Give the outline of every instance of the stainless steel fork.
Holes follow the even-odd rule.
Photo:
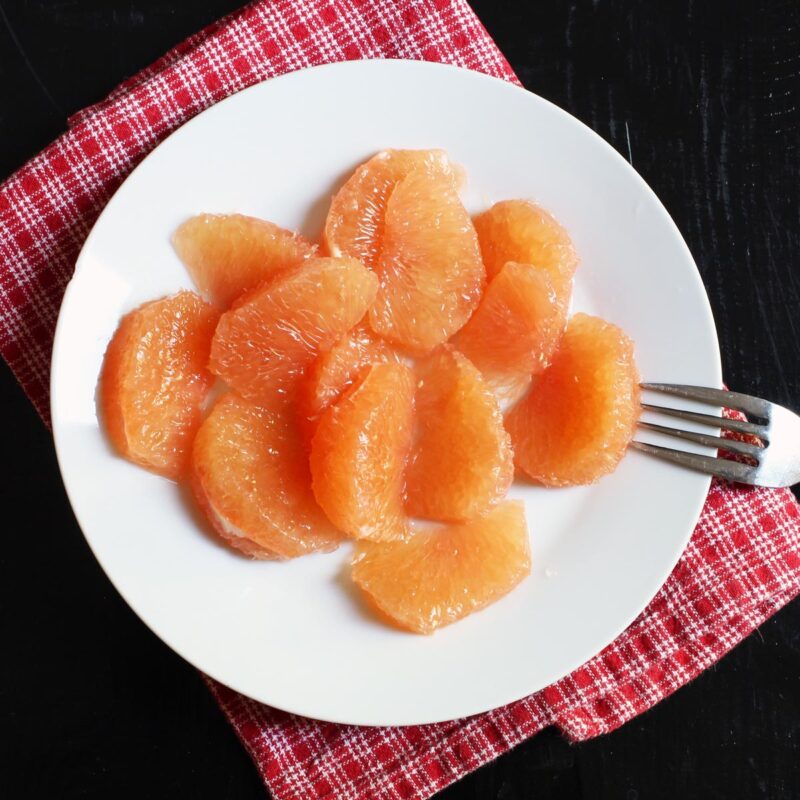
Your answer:
[[[692,411],[641,403],[641,409],[724,430],[754,435],[761,443],[752,443],[640,421],[639,427],[648,430],[748,457],[754,463],[746,463],[692,453],[637,441],[630,443],[635,449],[691,469],[730,480],[758,486],[781,487],[790,486],[800,481],[800,416],[779,405],[746,394],[687,385],[642,383],[641,388],[715,406],[721,406],[740,411],[760,422],[733,420]]]

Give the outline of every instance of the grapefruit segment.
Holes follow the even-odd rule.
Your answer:
[[[621,329],[599,318],[577,313],[570,321],[550,366],[535,379],[529,393],[506,415],[506,426],[511,436],[517,466],[535,481],[550,486],[563,486],[593,483],[616,467],[632,438],[639,413],[639,378],[634,359],[634,344]]]
[[[129,460],[166,477],[177,479],[184,470],[194,434],[200,424],[203,404],[214,380],[206,368],[211,340],[218,318],[218,312],[192,292],[184,291],[175,295],[146,303],[123,317],[106,351],[99,387],[99,402],[102,420],[115,449]]]
[[[457,194],[450,177],[418,168],[399,181],[388,199],[380,251],[376,264],[380,286],[375,302],[368,313],[371,327],[384,338],[416,352],[427,352],[448,339],[465,324],[479,302],[486,278],[475,229]]]
[[[314,254],[316,247],[299,235],[265,220],[238,214],[223,215],[201,214],[186,220],[174,233],[172,239],[173,246],[200,291],[214,303],[226,309],[238,297],[281,270],[294,266]]]
[[[326,518],[314,499],[306,456],[291,413],[262,409],[229,392],[219,399],[196,435],[192,455],[192,485],[196,499],[217,531],[228,543],[250,555],[261,558],[291,558],[318,550],[327,551],[334,549],[343,537]]]
[[[308,370],[299,388],[297,400],[298,420],[309,444],[321,414],[338,400],[345,390],[353,384],[366,366],[396,358],[390,347],[367,328],[359,325],[341,338],[331,349],[317,357]]]
[[[278,276],[244,296],[221,317],[212,342],[209,368],[245,398],[263,406],[272,406],[292,399],[298,383],[306,369],[321,352],[328,349],[363,317],[375,295],[377,284],[375,276],[354,259],[312,258]]]
[[[312,441],[310,459],[313,490],[319,504],[334,524],[352,537],[383,541],[407,537],[409,529],[404,512],[404,471],[411,442],[413,409],[413,376],[411,370],[401,363],[390,362],[367,367],[363,378],[322,415]]]
[[[507,400],[517,399],[527,386],[532,376],[542,371],[548,364],[557,346],[566,324],[568,308],[567,297],[556,292],[548,273],[525,264],[507,262],[489,284],[478,308],[462,330],[457,334],[456,345],[482,373],[498,395]]]
[[[498,506],[485,516],[469,522],[417,531],[408,541],[384,543],[358,542],[353,560],[352,578],[375,606],[399,626],[414,632],[427,634],[487,606],[512,590],[530,573],[531,564],[528,532],[522,502],[508,501]]]
[[[358,167],[334,197],[325,224],[324,239],[327,250],[332,256],[347,256],[357,258],[370,268],[375,268],[383,237],[384,217],[388,200],[395,185],[413,170],[417,168],[449,176],[455,182],[457,174],[443,150],[387,150],[379,153]]]
[[[504,200],[474,218],[487,275],[490,280],[510,261],[532,265],[547,271],[558,294],[568,297],[571,292],[571,281],[578,264],[578,257],[567,232],[551,214],[529,200]]]
[[[440,349],[421,365],[416,396],[417,434],[407,473],[408,496],[407,507],[410,514],[437,520],[458,521],[467,520],[483,514],[505,495],[513,479],[513,455],[496,398],[478,370],[461,354],[446,347]]]

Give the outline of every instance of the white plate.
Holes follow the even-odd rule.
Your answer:
[[[405,724],[438,721],[477,713],[522,697],[555,681],[598,652],[631,622],[658,590],[680,555],[698,517],[710,481],[631,452],[614,474],[591,487],[560,490],[514,487],[511,495],[525,500],[534,558],[533,574],[510,595],[488,609],[426,638],[384,627],[363,614],[345,578],[350,547],[281,564],[244,560],[200,530],[175,485],[116,458],[98,427],[94,394],[104,350],[122,314],[144,301],[192,285],[168,242],[171,232],[189,215],[203,211],[248,213],[317,235],[332,191],[357,164],[382,148],[443,148],[469,172],[465,203],[476,211],[502,198],[533,197],[565,223],[581,256],[574,305],[620,324],[635,340],[641,374],[649,379],[720,386],[720,365],[715,330],[705,292],[689,252],[665,209],[635,171],[603,140],[562,110],[526,91],[473,72],[420,62],[360,61],[305,70],[257,85],[214,106],[169,137],[132,173],[107,206],[84,246],[61,310],[53,355],[52,416],[59,461],[70,500],[89,544],[112,582],[143,621],[182,657],[231,688],[281,709],[324,720],[363,724]]]

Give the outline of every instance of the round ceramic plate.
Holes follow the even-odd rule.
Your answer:
[[[525,500],[534,564],[531,576],[500,602],[427,638],[385,627],[363,611],[346,575],[351,546],[285,563],[256,562],[237,555],[203,530],[180,488],[115,456],[97,423],[95,391],[104,351],[122,315],[144,301],[192,286],[169,243],[177,224],[199,212],[243,212],[318,236],[331,195],[356,165],[383,148],[444,148],[469,174],[463,200],[475,212],[502,198],[532,198],[553,212],[569,231],[581,257],[573,305],[621,325],[634,338],[641,374],[648,379],[720,386],[720,363],[713,319],[695,264],[666,210],[626,161],[588,128],[543,99],[502,81],[451,67],[416,62],[360,61],[309,69],[253,86],[199,115],[167,139],[131,174],[105,209],[84,246],[61,310],[53,356],[52,417],[60,466],[73,509],[97,559],[123,597],[148,626],[182,657],[227,686],[280,709],[325,720],[362,724],[406,724],[439,721],[473,714],[516,700],[555,681],[601,650],[641,612],[673,568],[696,523],[710,480],[630,452],[615,473],[591,487],[555,490],[514,485],[510,496]]]

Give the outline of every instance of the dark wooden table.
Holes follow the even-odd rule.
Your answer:
[[[527,87],[578,116],[631,160],[671,212],[698,262],[715,311],[728,383],[796,408],[800,403],[800,9],[797,2],[692,2],[477,0],[473,5]],[[90,554],[67,504],[48,435],[5,366],[0,368],[0,408],[4,422],[0,488],[4,522],[0,564],[0,798],[259,798],[265,792],[248,758],[194,671],[151,634],[117,595]],[[573,747],[549,730],[441,794],[442,799],[642,798],[800,798],[800,602],[794,602],[699,680],[611,736]],[[185,36],[238,5],[237,0],[5,0],[0,5],[0,178],[10,173],[62,131],[67,115],[95,100]]]

